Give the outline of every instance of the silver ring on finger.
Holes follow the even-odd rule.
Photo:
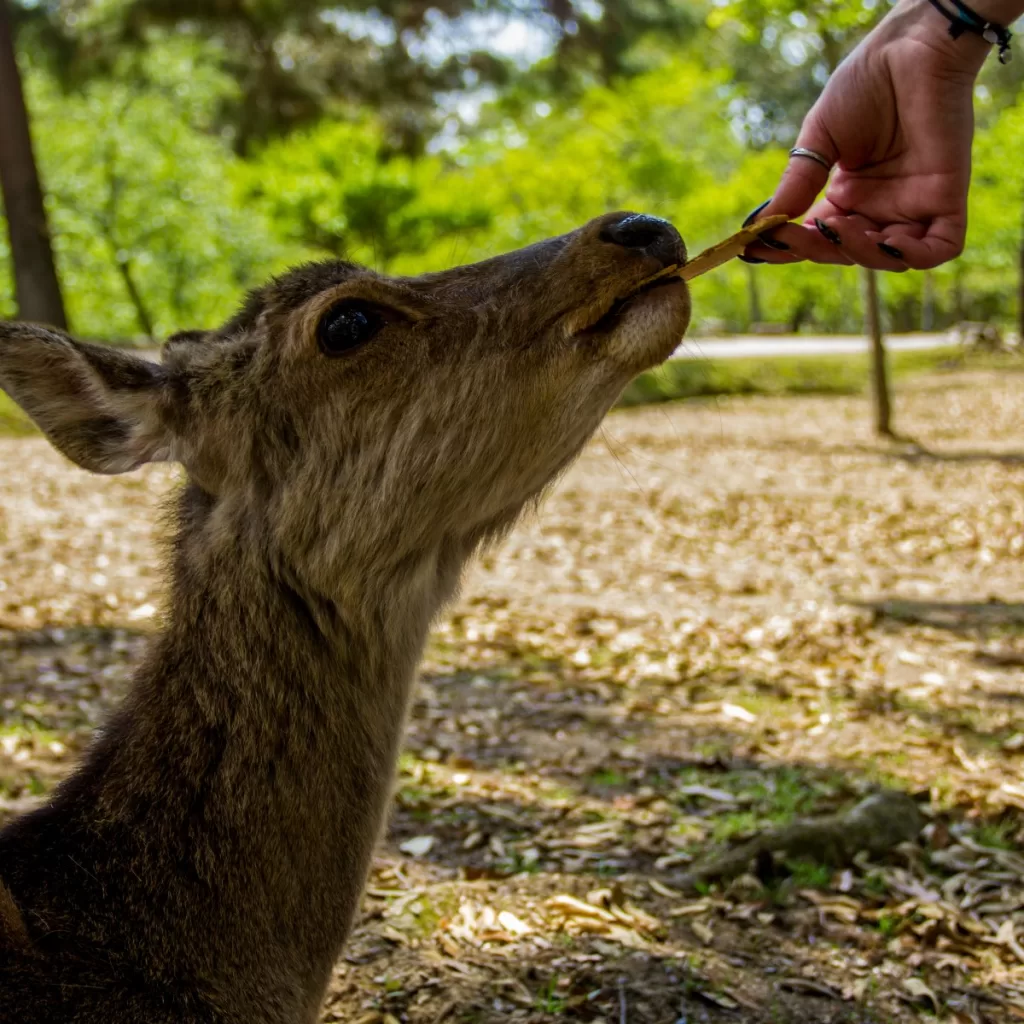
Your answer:
[[[832,170],[833,162],[821,154],[814,150],[804,147],[797,146],[789,151],[790,157],[801,157],[813,160],[828,171]]]

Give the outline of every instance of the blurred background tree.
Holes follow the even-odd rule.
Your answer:
[[[15,51],[13,22],[7,0],[0,0],[0,192],[5,210],[10,211],[7,232],[11,247],[17,307],[21,318],[66,326],[66,318],[51,245],[42,189],[35,158],[23,86]]]
[[[402,274],[479,258],[564,230],[612,208],[639,208],[673,218],[694,250],[729,232],[772,191],[799,122],[832,67],[889,7],[883,0],[457,0],[337,3],[231,0],[210,4],[164,0],[8,0],[63,296],[75,328],[95,338],[142,339],[224,318],[246,288],[295,260],[340,254]],[[978,86],[979,131],[968,249],[961,259],[932,273],[880,277],[881,323],[888,332],[944,327],[963,319],[1016,323],[1021,314],[1024,110],[1021,66],[987,68]],[[743,332],[760,320],[791,330],[861,333],[865,317],[861,280],[851,267],[751,268],[736,262],[695,283],[699,328]],[[0,233],[0,317],[17,311],[7,231]]]

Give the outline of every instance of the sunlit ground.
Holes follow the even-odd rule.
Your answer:
[[[382,1024],[452,1021],[763,1022],[910,1021],[936,1014],[956,1022],[1007,1022],[1024,1013],[1024,860],[1021,856],[1024,740],[1024,374],[932,374],[901,386],[896,425],[923,447],[882,445],[870,438],[868,407],[861,398],[739,399],[617,412],[543,508],[471,573],[462,600],[432,637],[398,783],[392,826],[371,879],[362,921],[337,969],[324,1020]],[[175,472],[156,467],[134,477],[103,479],[71,469],[38,439],[0,441],[0,698],[0,806],[4,815],[34,804],[71,766],[96,723],[123,692],[160,602],[156,513]],[[838,866],[793,862],[767,880],[746,875],[703,892],[681,894],[674,883],[695,857],[794,817],[843,810],[880,782],[916,795],[930,821],[922,839],[878,860]]]

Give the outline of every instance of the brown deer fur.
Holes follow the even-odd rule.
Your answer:
[[[64,454],[89,471],[118,474],[154,460],[176,460],[189,478],[177,499],[167,615],[123,704],[97,737],[87,758],[42,807],[0,831],[0,1019],[6,1024],[307,1024],[316,1020],[335,959],[350,928],[385,812],[416,665],[429,625],[456,590],[464,563],[481,543],[499,537],[582,448],[629,378],[670,355],[689,321],[689,294],[679,280],[619,302],[662,265],[686,255],[671,227],[667,255],[608,241],[604,229],[623,220],[614,213],[567,235],[483,263],[414,279],[391,279],[340,261],[304,266],[257,291],[221,330],[172,336],[159,365],[39,326],[0,323],[0,383]],[[387,324],[372,342],[331,359],[318,348],[317,325],[325,311],[352,297],[381,307]]]

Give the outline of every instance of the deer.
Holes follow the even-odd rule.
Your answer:
[[[573,461],[631,378],[670,357],[691,317],[688,286],[677,277],[649,279],[687,257],[679,232],[659,217],[609,213],[570,233],[483,262],[416,277],[390,277],[342,260],[303,265],[256,289],[223,327],[170,335],[157,362],[32,323],[0,322],[0,387],[24,409],[55,449],[87,472],[115,475],[167,460],[184,468],[183,484],[172,499],[166,608],[127,693],[75,768],[42,805],[12,820],[0,832],[0,1019],[7,1024],[305,1024],[317,1021],[336,960],[350,932],[386,814],[417,667],[431,624],[456,594],[466,563],[482,546],[497,543]]]

